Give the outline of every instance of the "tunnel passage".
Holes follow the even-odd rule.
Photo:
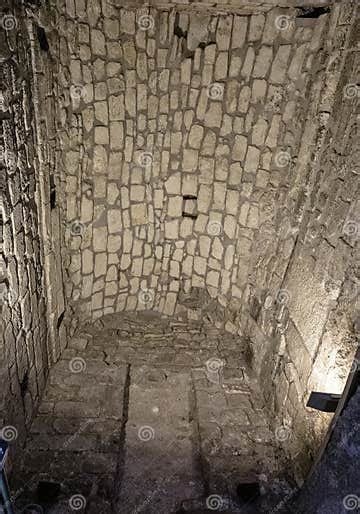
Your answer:
[[[206,499],[234,511],[250,495],[265,497],[280,476],[296,487],[302,484],[322,444],[333,415],[308,407],[311,392],[342,394],[357,346],[359,298],[358,240],[359,224],[357,134],[358,65],[355,2],[268,1],[219,4],[165,4],[150,6],[96,0],[21,2],[1,15],[1,170],[3,179],[1,286],[4,390],[1,434],[9,439],[15,478],[40,501],[46,491],[68,506],[72,496],[94,511],[113,509],[124,503],[134,510],[207,509]],[[158,471],[156,476],[145,476],[153,452]],[[172,459],[162,450],[175,439]],[[282,497],[293,497],[282,483]],[[139,436],[140,428],[145,427],[145,442]],[[25,480],[35,470],[34,482]],[[139,495],[130,498],[133,485]],[[63,469],[73,470],[64,478]]]

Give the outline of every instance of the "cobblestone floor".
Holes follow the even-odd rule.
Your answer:
[[[30,480],[29,489],[35,489],[40,479],[62,483],[61,500],[45,512],[69,512],[82,505],[85,512],[157,513],[175,513],[182,506],[187,511],[213,497],[224,503],[235,496],[237,483],[268,479],[276,470],[274,437],[270,430],[258,386],[252,378],[249,363],[251,359],[245,340],[207,326],[199,322],[188,323],[162,318],[156,313],[147,312],[140,314],[112,314],[84,327],[72,340],[62,357],[52,370],[40,411],[33,425],[26,449],[20,487]]]

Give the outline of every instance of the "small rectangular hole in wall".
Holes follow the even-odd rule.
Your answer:
[[[39,42],[40,48],[44,51],[48,52],[49,50],[49,46],[46,34],[44,28],[40,26],[37,26],[37,37]]]
[[[323,15],[329,13],[329,8],[325,7],[315,7],[311,8],[302,8],[300,12],[296,18],[296,26],[310,27],[316,25],[318,18]]]
[[[50,177],[50,207],[52,211],[56,206],[56,188],[54,178],[52,174]]]
[[[296,17],[298,18],[305,18],[310,19],[319,18],[321,15],[329,13],[329,7],[310,7],[308,8],[303,8],[301,9],[302,13],[301,14]]]
[[[183,205],[182,216],[184,217],[188,217],[194,219],[196,219],[198,215],[197,208],[197,197],[192,195],[183,195]]]

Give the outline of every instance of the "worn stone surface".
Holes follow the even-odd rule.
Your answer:
[[[72,266],[67,268],[72,286],[69,297],[86,319],[124,310],[151,308],[167,315],[182,315],[189,310],[178,301],[180,295],[200,286],[212,297],[220,296],[222,306],[229,305],[232,298],[242,299],[256,266],[251,257],[256,248],[263,244],[264,232],[276,242],[279,237],[276,217],[282,206],[277,197],[292,186],[291,162],[277,164],[277,153],[291,146],[292,157],[297,155],[309,105],[306,89],[316,65],[316,60],[327,17],[304,28],[298,22],[290,9],[285,31],[278,23],[279,11],[265,8],[262,15],[202,15],[161,11],[152,8],[129,11],[125,8],[112,6],[94,21],[88,14],[82,15],[82,24],[74,26],[75,36],[87,26],[90,51],[83,54],[80,47],[62,39],[66,51],[59,72],[59,80],[67,70],[70,97],[63,104],[67,118],[61,138],[65,162],[64,180],[79,183],[80,173],[83,183],[81,189],[68,190],[66,216],[68,224],[80,223],[82,227],[80,247],[73,245],[73,233],[66,233]],[[73,27],[74,15],[67,9],[63,18],[64,26]],[[115,43],[113,22],[120,19],[120,40]],[[85,147],[88,151],[85,167],[77,166]],[[90,75],[95,91],[100,91],[98,98],[87,90]],[[150,291],[145,306],[140,297],[143,288]],[[116,281],[111,276],[111,266],[120,265]],[[102,268],[90,266],[98,259],[102,260]],[[274,247],[267,249],[267,259],[271,259]],[[75,137],[68,138],[69,123]],[[105,251],[108,256],[107,262],[101,257]],[[233,256],[225,262],[228,250]],[[86,260],[77,258],[86,252]],[[190,198],[194,204],[188,212]],[[191,311],[190,318],[199,315]]]
[[[61,359],[51,370],[46,391],[26,445],[22,469],[16,477],[21,485],[32,478],[32,485],[27,492],[29,498],[39,480],[61,481],[63,502],[80,493],[91,505],[95,493],[109,510],[111,501],[124,513],[143,509],[147,512],[175,512],[182,502],[217,494],[225,499],[236,498],[236,486],[239,481],[266,475],[268,480],[279,469],[280,461],[275,460],[275,436],[270,431],[259,389],[248,361],[246,341],[203,323],[173,321],[148,311],[141,314],[119,314],[109,315],[85,327],[70,342]],[[25,494],[18,499],[19,505],[25,500]]]
[[[55,124],[56,116],[55,99],[51,97],[53,69],[50,65],[47,55],[41,52],[38,41],[30,41],[31,28],[26,25],[21,3],[12,4],[5,1],[1,12],[0,59],[0,217],[0,372],[2,385],[0,395],[0,435],[5,438],[3,429],[13,446],[13,459],[17,457],[17,451],[24,442],[26,435],[43,393],[50,365],[55,361],[66,342],[66,332],[61,322],[65,307],[64,301],[60,247],[62,239],[57,206],[52,208],[50,204],[55,181],[54,164],[56,157]],[[38,103],[39,95],[44,100]]]
[[[316,132],[309,118],[304,138],[309,142],[310,132],[314,134],[313,144],[316,152],[312,166],[303,164],[309,153],[305,145],[299,152],[298,177],[285,201],[283,222],[280,229],[284,243],[282,247],[278,246],[277,257],[265,274],[259,267],[249,299],[249,328],[262,378],[266,382],[270,373],[273,385],[266,389],[266,396],[276,414],[274,423],[289,426],[289,436],[282,445],[291,456],[297,454],[297,461],[292,464],[297,480],[301,483],[314,458],[328,427],[330,416],[306,407],[310,391],[323,391],[336,394],[342,394],[359,341],[359,332],[355,322],[360,308],[360,285],[358,268],[359,246],[359,169],[358,165],[359,145],[357,130],[359,108],[357,99],[349,98],[348,91],[358,75],[359,58],[347,52],[344,61],[333,59],[326,74],[325,81],[318,85],[318,109],[322,111],[330,104],[334,105],[332,115],[320,116],[321,122]],[[360,37],[350,22],[355,4],[350,2],[339,9],[332,30],[346,35],[351,49],[357,46]],[[296,217],[290,223],[285,214],[290,208],[295,190],[302,191],[303,198],[299,204]],[[342,38],[334,41],[341,49],[345,43]],[[309,186],[312,192],[309,196],[304,190]]]

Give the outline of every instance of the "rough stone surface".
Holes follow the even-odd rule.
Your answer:
[[[0,63],[0,309],[1,313],[0,330],[0,372],[1,378],[0,407],[0,433],[4,429],[15,449],[19,449],[24,442],[26,435],[43,393],[50,365],[57,359],[61,350],[66,345],[66,332],[61,322],[65,310],[62,277],[62,264],[60,251],[61,232],[58,207],[51,208],[51,192],[55,186],[56,134],[55,127],[56,113],[55,102],[52,96],[53,72],[47,56],[42,55],[38,42],[30,43],[31,30],[26,25],[20,5],[16,5],[14,11],[1,12]]]
[[[0,436],[12,437],[11,463],[25,442],[24,461],[13,494],[20,509],[40,478],[61,481],[61,499],[48,512],[68,512],[72,495],[83,493],[89,513],[127,511],[170,512],[182,506],[182,511],[206,512],[210,495],[220,495],[224,512],[242,512],[235,490],[240,481],[259,480],[264,493],[254,507],[254,512],[278,512],[277,489],[286,501],[292,498],[280,474],[301,485],[333,416],[305,407],[311,390],[342,393],[359,337],[359,237],[358,78],[359,60],[355,2],[310,2],[306,0],[229,1],[225,3],[187,2],[109,2],[97,0],[53,0],[49,2],[19,2],[0,13],[1,73],[0,95],[1,235],[2,356],[0,375],[4,380]],[[15,12],[15,25],[9,26],[8,12]],[[66,347],[80,321],[82,328]],[[139,429],[145,429],[147,442],[139,438]]]
[[[280,468],[280,460],[275,459],[275,435],[270,432],[261,394],[248,361],[247,341],[199,322],[181,322],[160,317],[157,313],[146,311],[140,314],[112,314],[85,326],[70,342],[61,359],[51,370],[46,391],[37,417],[33,423],[23,459],[23,467],[16,477],[20,484],[32,479],[28,489],[18,500],[18,506],[30,499],[39,480],[61,482],[64,504],[75,494],[82,494],[90,506],[95,501],[102,501],[104,512],[111,512],[110,503],[115,501],[115,511],[129,513],[143,509],[147,512],[175,512],[183,502],[196,502],[212,494],[236,503],[236,485],[243,480],[269,479]]]

